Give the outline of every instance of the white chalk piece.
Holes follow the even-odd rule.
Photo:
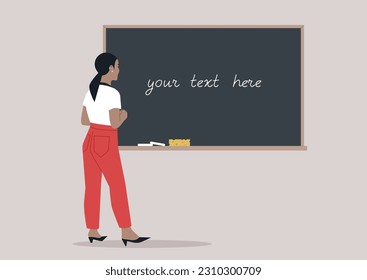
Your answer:
[[[149,143],[142,143],[138,144],[138,146],[153,146],[153,144]]]
[[[158,146],[166,146],[164,145],[166,144],[162,143],[151,141],[150,144]]]

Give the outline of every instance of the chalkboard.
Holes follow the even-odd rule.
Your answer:
[[[104,26],[104,50],[117,56],[120,63],[119,79],[112,84],[121,94],[122,107],[128,111],[128,119],[119,129],[119,147],[135,147],[140,143],[160,142],[168,146],[170,139],[190,139],[191,148],[201,149],[210,148],[223,149],[232,148],[261,147],[273,149],[304,149],[303,136],[303,26]]]

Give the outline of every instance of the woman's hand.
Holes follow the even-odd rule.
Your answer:
[[[114,128],[117,128],[127,119],[128,115],[126,110],[123,110],[116,108],[109,110],[111,126]]]
[[[128,118],[128,114],[126,110],[122,109],[121,111],[120,109],[120,119],[122,122],[126,120]]]

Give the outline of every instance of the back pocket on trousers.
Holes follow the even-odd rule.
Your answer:
[[[102,157],[107,153],[109,149],[110,139],[108,136],[95,136],[93,140],[94,140],[93,142],[94,152],[100,157]]]

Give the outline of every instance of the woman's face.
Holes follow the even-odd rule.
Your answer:
[[[120,71],[119,67],[119,63],[118,59],[116,59],[113,71],[114,72],[110,74],[114,74],[112,76],[112,80],[117,81],[118,79],[119,71]]]

